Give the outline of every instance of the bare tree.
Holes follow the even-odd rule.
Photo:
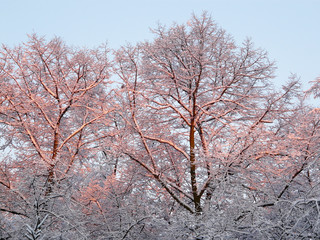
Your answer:
[[[108,50],[105,46],[92,50],[82,49],[76,49],[66,46],[59,38],[55,38],[48,42],[35,35],[31,35],[28,42],[14,48],[3,46],[0,51],[0,104],[0,122],[3,129],[4,138],[10,145],[11,151],[11,161],[1,160],[1,168],[0,182],[4,191],[11,192],[7,195],[16,195],[23,203],[20,208],[13,209],[9,200],[1,201],[1,210],[6,212],[31,217],[22,206],[27,206],[32,208],[33,202],[30,197],[33,192],[40,203],[43,211],[49,210],[46,198],[52,200],[61,196],[53,190],[56,184],[62,184],[72,173],[80,170],[85,162],[92,158],[99,139],[108,124],[106,117],[112,110],[109,105],[109,95],[107,87],[109,76],[109,63],[107,58]],[[35,191],[31,191],[30,186],[35,185]],[[39,199],[39,195],[45,198],[43,200]],[[49,213],[42,213],[43,217]],[[44,222],[37,217],[37,221]]]
[[[273,122],[283,103],[295,87],[295,83],[291,83],[284,92],[277,93],[273,90],[270,81],[273,77],[274,64],[270,62],[265,51],[255,48],[250,40],[246,40],[241,46],[237,46],[229,35],[215,24],[207,14],[199,18],[194,15],[186,25],[174,25],[168,29],[162,26],[154,30],[156,37],[153,41],[122,48],[116,52],[116,71],[123,84],[124,105],[129,107],[120,111],[131,134],[126,141],[123,153],[144,168],[147,174],[179,204],[190,212],[202,213],[205,206],[209,206],[213,193],[219,184],[225,182],[227,178],[249,167],[253,158],[266,149],[255,149],[265,136],[268,126]]]
[[[314,239],[320,238],[319,203],[320,196],[319,153],[320,132],[319,109],[305,105],[298,78],[294,76],[278,91],[272,85],[275,67],[265,51],[257,48],[247,39],[240,46],[205,13],[200,17],[194,16],[185,24],[174,24],[168,28],[161,25],[153,31],[156,37],[151,41],[122,47],[114,52],[112,63],[108,59],[108,49],[104,46],[93,50],[67,47],[58,37],[47,41],[32,34],[28,42],[13,48],[3,46],[0,50],[0,219],[0,238],[9,239],[242,239]],[[319,79],[316,79],[307,93],[319,98]]]

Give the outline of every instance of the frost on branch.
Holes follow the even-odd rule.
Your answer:
[[[211,239],[318,239],[320,235],[319,216],[320,182],[319,167],[320,131],[319,110],[305,105],[298,77],[292,75],[282,89],[275,89],[272,84],[275,66],[265,51],[256,47],[249,39],[240,44],[214,22],[205,12],[201,17],[194,16],[186,23],[153,29],[154,39],[114,50],[111,59],[105,46],[95,49],[81,49],[71,48],[58,38],[47,41],[32,34],[28,42],[14,48],[3,46],[0,50],[0,134],[1,141],[0,176],[0,238],[9,239]],[[316,79],[308,92],[319,96],[319,79]]]
[[[37,221],[33,228],[31,226],[27,224],[26,227],[27,227],[27,231],[28,233],[26,235],[27,239],[31,240],[35,240],[40,239],[41,235],[41,228],[45,221],[48,216],[47,214],[41,221],[38,216]]]
[[[320,78],[319,76],[316,80],[309,82],[313,85],[311,87],[307,92],[306,90],[307,95],[313,94],[315,98],[319,98],[320,96]]]

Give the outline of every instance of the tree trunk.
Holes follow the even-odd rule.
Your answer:
[[[190,129],[190,136],[189,140],[190,146],[190,173],[192,190],[193,198],[194,205],[196,214],[198,214],[202,212],[201,202],[201,198],[198,193],[197,185],[196,172],[196,162],[194,149],[195,147],[195,132],[194,119],[192,119]]]

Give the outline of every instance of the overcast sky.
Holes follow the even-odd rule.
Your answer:
[[[285,82],[291,73],[295,73],[300,76],[305,88],[309,87],[307,83],[320,75],[320,0],[172,0],[43,0],[0,0],[0,21],[1,25],[0,36],[0,42],[12,46],[27,40],[27,34],[36,33],[49,39],[58,35],[70,45],[92,47],[97,46],[107,41],[111,48],[116,48],[129,42],[133,43],[153,39],[149,29],[156,26],[159,22],[168,26],[174,22],[181,23],[187,22],[193,12],[197,14],[207,11],[218,24],[233,36],[239,45],[247,36],[251,38],[257,47],[261,47],[269,52],[269,57],[277,62],[278,69],[275,81],[279,84]]]

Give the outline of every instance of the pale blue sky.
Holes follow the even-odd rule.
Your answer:
[[[27,39],[26,34],[35,33],[45,36],[49,39],[54,36],[59,36],[70,45],[92,47],[108,41],[110,47],[117,48],[127,42],[133,43],[147,39],[153,39],[148,28],[156,26],[158,22],[169,25],[173,22],[183,23],[189,19],[192,13],[200,14],[205,10],[209,12],[217,23],[235,38],[238,45],[247,37],[251,37],[256,46],[267,50],[271,59],[276,60],[278,68],[276,82],[281,83],[285,82],[291,73],[295,73],[300,77],[306,89],[308,87],[307,83],[320,75],[320,0],[126,0],[27,0],[0,0],[0,21],[1,25],[0,42],[13,46]]]

